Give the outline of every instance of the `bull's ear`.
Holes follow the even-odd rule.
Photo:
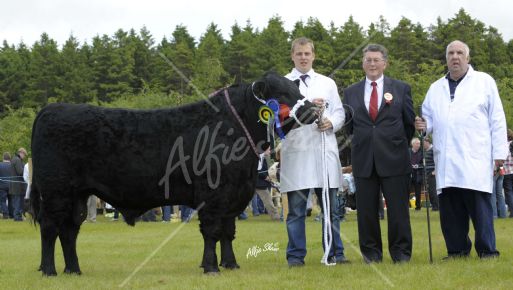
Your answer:
[[[297,79],[293,81],[297,86],[299,89],[300,83],[300,79]]]
[[[268,96],[268,90],[267,83],[263,80],[258,80],[253,83],[253,92],[257,97],[264,98],[267,94]]]

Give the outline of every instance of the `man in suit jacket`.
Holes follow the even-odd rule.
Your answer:
[[[409,215],[409,185],[411,169],[408,144],[415,131],[414,124],[415,115],[412,102],[410,86],[403,82],[385,77],[383,73],[387,65],[387,49],[381,45],[371,44],[363,49],[363,68],[366,74],[366,79],[352,85],[344,90],[344,105],[347,111],[348,128],[349,134],[353,135],[351,152],[352,158],[353,173],[356,185],[356,199],[359,241],[360,247],[364,260],[368,263],[382,261],[382,244],[378,212],[380,189],[386,199],[387,209],[389,252],[394,262],[406,262],[410,260],[412,248],[412,239]]]

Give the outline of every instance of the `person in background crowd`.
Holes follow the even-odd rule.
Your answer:
[[[9,194],[12,198],[13,208],[14,210],[13,215],[14,221],[23,221],[23,206],[24,198],[26,191],[26,185],[23,179],[23,173],[24,165],[23,160],[28,156],[27,151],[23,148],[19,148],[17,152],[11,161],[11,173],[10,171],[11,180],[9,190]]]
[[[11,175],[10,162],[11,158],[9,153],[5,152],[3,155],[3,160],[0,164],[0,212],[4,220],[9,218],[9,213],[7,203],[9,189],[10,173]]]
[[[87,221],[90,222],[94,223],[96,222],[97,210],[97,198],[95,195],[91,195],[88,197],[87,204]]]
[[[513,219],[513,156],[513,130],[509,129],[507,131],[507,137],[509,144],[509,152],[503,166],[504,170],[504,177],[503,186],[505,197],[506,202],[508,206],[509,212],[509,217]]]
[[[449,72],[430,86],[422,106],[423,117],[416,117],[416,128],[422,132],[433,135],[433,146],[436,169],[436,179],[437,191],[441,191],[439,198],[440,222],[449,258],[468,257],[472,248],[472,243],[469,237],[469,219],[472,219],[475,232],[475,249],[480,258],[495,258],[500,254],[496,247],[491,196],[493,189],[493,176],[494,166],[502,166],[508,154],[505,116],[495,81],[490,75],[474,70],[470,64],[470,50],[468,45],[456,39],[446,47],[446,59]]]
[[[364,80],[354,84],[344,90],[344,107],[348,108],[348,132],[352,137],[351,159],[356,188],[356,199],[359,241],[360,249],[365,262],[369,263],[382,261],[382,243],[378,209],[381,190],[386,201],[387,215],[389,251],[394,263],[408,262],[412,254],[412,239],[409,210],[409,188],[412,168],[409,153],[409,143],[415,131],[414,124],[414,112],[410,86],[404,82],[383,76],[387,65],[388,52],[384,46],[377,44],[370,44],[363,49],[362,66],[366,76]]]
[[[410,151],[412,171],[411,178],[411,184],[413,185],[415,193],[415,210],[418,211],[421,209],[421,187],[423,180],[423,163],[422,165],[423,159],[422,152],[420,149],[421,144],[419,138],[414,137],[411,141],[411,146],[412,146]]]
[[[438,197],[436,187],[435,169],[435,165],[432,147],[433,147],[431,141],[429,137],[425,137],[423,147],[424,145],[425,172],[426,170],[427,186],[428,186],[427,191],[428,191],[430,204],[433,211],[438,211],[439,206],[438,205]]]
[[[270,147],[268,147],[265,152],[260,155],[260,159],[258,165],[258,175],[256,183],[255,191],[262,201],[264,205],[266,210],[273,220],[279,220],[280,216],[276,207],[275,207],[271,197],[270,188],[271,187],[270,178],[268,172],[268,167],[266,157],[270,155]]]

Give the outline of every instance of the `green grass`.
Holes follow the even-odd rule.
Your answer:
[[[314,221],[312,217],[307,219],[307,247],[306,267],[289,269],[285,259],[287,237],[285,223],[273,222],[266,216],[252,217],[244,221],[237,221],[237,239],[233,242],[240,269],[232,271],[221,269],[221,275],[213,276],[204,275],[199,266],[202,257],[203,245],[197,219],[188,224],[174,223],[139,223],[133,228],[121,222],[112,222],[100,215],[96,224],[87,223],[82,226],[78,241],[78,254],[83,275],[79,276],[62,274],[64,264],[60,244],[57,242],[56,257],[57,277],[46,278],[36,271],[39,264],[40,254],[39,230],[27,221],[22,223],[0,220],[0,289],[114,289],[123,284],[124,288],[133,289],[387,289],[510,289],[513,282],[513,219],[500,219],[495,222],[498,248],[501,252],[500,259],[480,261],[474,251],[470,259],[442,262],[441,258],[446,255],[444,242],[440,230],[438,214],[433,213],[431,218],[434,264],[429,264],[426,216],[424,208],[421,212],[410,211],[414,241],[412,261],[407,264],[393,265],[388,254],[386,238],[386,221],[382,222],[385,252],[383,264],[365,265],[358,253],[356,216],[354,212],[348,214],[341,231],[347,257],[353,262],[349,265],[338,265],[330,268],[320,264],[322,249],[320,232],[321,224]],[[254,246],[264,247],[264,243],[278,243],[278,251],[261,252],[255,257],[246,257],[248,250]],[[151,256],[148,263],[140,265]],[[140,271],[133,274],[139,266]]]

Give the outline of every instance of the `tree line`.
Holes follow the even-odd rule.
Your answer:
[[[254,28],[249,20],[243,27],[238,24],[232,25],[229,39],[225,39],[215,23],[211,23],[197,42],[184,25],[176,26],[170,37],[164,37],[158,44],[145,26],[137,32],[133,29],[126,31],[119,29],[112,36],[96,35],[90,43],[81,43],[72,35],[61,47],[46,32],[30,47],[23,43],[15,45],[3,41],[0,53],[0,147],[7,146],[16,139],[8,134],[13,125],[19,126],[18,118],[26,117],[26,134],[30,132],[32,118],[40,107],[53,102],[86,103],[109,106],[113,104],[126,107],[163,106],[173,106],[199,99],[204,95],[228,84],[253,81],[267,71],[272,70],[284,75],[291,69],[290,42],[297,37],[305,36],[314,40],[316,52],[315,70],[332,77],[336,82],[340,90],[364,77],[361,65],[361,50],[367,43],[381,43],[389,49],[389,66],[384,74],[405,81],[411,84],[415,107],[419,107],[430,84],[445,73],[445,48],[450,41],[458,39],[467,43],[471,50],[471,63],[475,69],[489,73],[496,79],[510,127],[513,121],[513,40],[505,41],[498,30],[470,16],[463,8],[452,17],[444,21],[439,16],[435,23],[427,27],[403,17],[395,27],[391,27],[384,17],[364,28],[351,17],[339,28],[332,23],[327,28],[316,18],[309,18],[306,22],[298,21],[290,32],[286,30],[280,16],[273,16],[262,30]],[[146,98],[150,101],[140,101]]]

